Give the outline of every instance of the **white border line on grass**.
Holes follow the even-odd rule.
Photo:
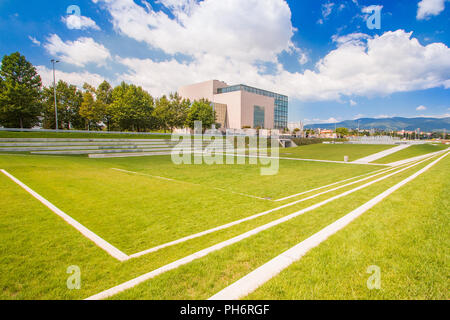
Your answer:
[[[77,230],[87,238],[95,243],[99,247],[105,251],[113,257],[123,262],[129,259],[128,255],[127,255],[103,239],[88,229],[68,215],[62,211],[40,195],[34,191],[12,175],[5,170],[1,169],[0,171],[21,187],[39,201],[60,217]]]
[[[253,292],[262,285],[279,274],[281,272],[295,262],[299,260],[308,252],[348,225],[357,218],[397,190],[420,175],[427,171],[450,153],[447,153],[442,156],[415,173],[395,185],[346,215],[285,252],[268,262],[214,295],[208,300],[237,300],[246,296]]]
[[[138,277],[89,297],[85,300],[99,300],[107,298],[134,287],[139,284],[171,270],[175,269],[181,266],[203,257],[211,253],[229,246],[257,234],[270,228],[290,220],[303,214],[318,208],[330,202],[365,188],[371,185],[416,166],[430,159],[425,159],[421,161],[377,179],[355,188],[335,196],[294,213],[253,229],[235,237],[224,241],[202,250],[192,254]]]

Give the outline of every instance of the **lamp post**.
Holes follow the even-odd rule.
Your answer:
[[[55,64],[60,62],[60,61],[53,59],[50,61],[52,62],[53,70],[54,93],[54,97],[55,113],[55,122],[56,130],[58,130],[58,119],[57,106],[56,89],[56,85],[55,68]]]

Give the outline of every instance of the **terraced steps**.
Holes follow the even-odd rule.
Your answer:
[[[74,139],[52,138],[26,138],[22,139],[16,138],[2,138],[0,141],[0,154],[3,152],[29,152],[35,155],[88,155],[91,157],[110,157],[115,154],[122,156],[165,155],[170,154],[172,150],[177,148],[179,142],[165,139]],[[201,151],[207,144],[203,142],[202,147],[191,150]]]

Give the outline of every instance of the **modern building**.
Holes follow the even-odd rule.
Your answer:
[[[205,82],[184,86],[180,88],[178,92],[181,97],[193,100],[206,99],[212,102],[216,112],[217,122],[221,125],[221,129],[243,129],[241,128],[282,129],[287,128],[288,120],[288,97],[283,95],[241,84],[230,86],[224,82],[216,80],[211,80]]]

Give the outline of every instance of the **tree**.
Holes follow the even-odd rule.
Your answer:
[[[155,128],[156,124],[153,117],[154,101],[152,96],[140,87],[133,85],[129,85],[123,82],[122,84],[114,88],[112,94],[113,101],[107,111],[115,125],[121,130],[139,131],[146,131]]]
[[[179,93],[170,94],[170,105],[172,112],[172,116],[168,124],[171,130],[175,128],[181,128],[185,126],[188,114],[189,109],[191,104],[189,99],[184,99],[177,94]]]
[[[195,121],[201,121],[202,123],[203,130],[211,128],[211,125],[215,123],[216,117],[215,112],[212,107],[210,102],[208,100],[202,99],[198,101],[194,101],[188,112],[187,120],[186,121],[186,125],[192,129],[194,129],[194,125]]]
[[[42,108],[40,103],[41,85],[42,87],[41,79],[33,65],[27,61],[25,57],[18,52],[3,57],[0,72],[0,124],[6,127],[10,127],[31,128],[38,123]]]
[[[113,98],[112,94],[113,90],[110,84],[106,81],[103,81],[99,86],[96,91],[96,98],[97,103],[100,103],[104,111],[104,116],[102,120],[106,125],[108,130],[110,130],[111,122],[111,116],[108,112],[109,107],[112,103],[113,102]]]
[[[83,94],[76,86],[67,84],[67,83],[61,80],[57,83],[56,90],[56,95],[58,114],[58,129],[83,129],[85,126],[85,121],[82,117],[79,112],[83,99]],[[53,86],[44,88],[43,95],[44,115],[43,128],[55,128],[54,92]]]
[[[86,125],[89,131],[92,127],[99,128],[99,123],[104,119],[105,115],[105,108],[103,104],[97,100],[94,99],[94,95],[90,91],[86,91],[83,95],[83,101],[80,108],[79,112],[82,117],[86,119]]]
[[[170,94],[170,100],[165,96],[161,97],[160,99],[156,100],[154,113],[153,114],[157,123],[157,126],[164,131],[168,130],[172,131],[176,128],[181,128],[185,125],[188,113],[190,102],[189,100],[183,99],[176,93],[174,94]]]
[[[349,135],[349,130],[347,128],[341,127],[336,129],[336,134],[341,137],[344,137]]]
[[[153,112],[153,115],[155,119],[157,127],[165,132],[170,129],[169,125],[170,117],[171,117],[170,102],[165,95],[155,101],[155,108]]]

